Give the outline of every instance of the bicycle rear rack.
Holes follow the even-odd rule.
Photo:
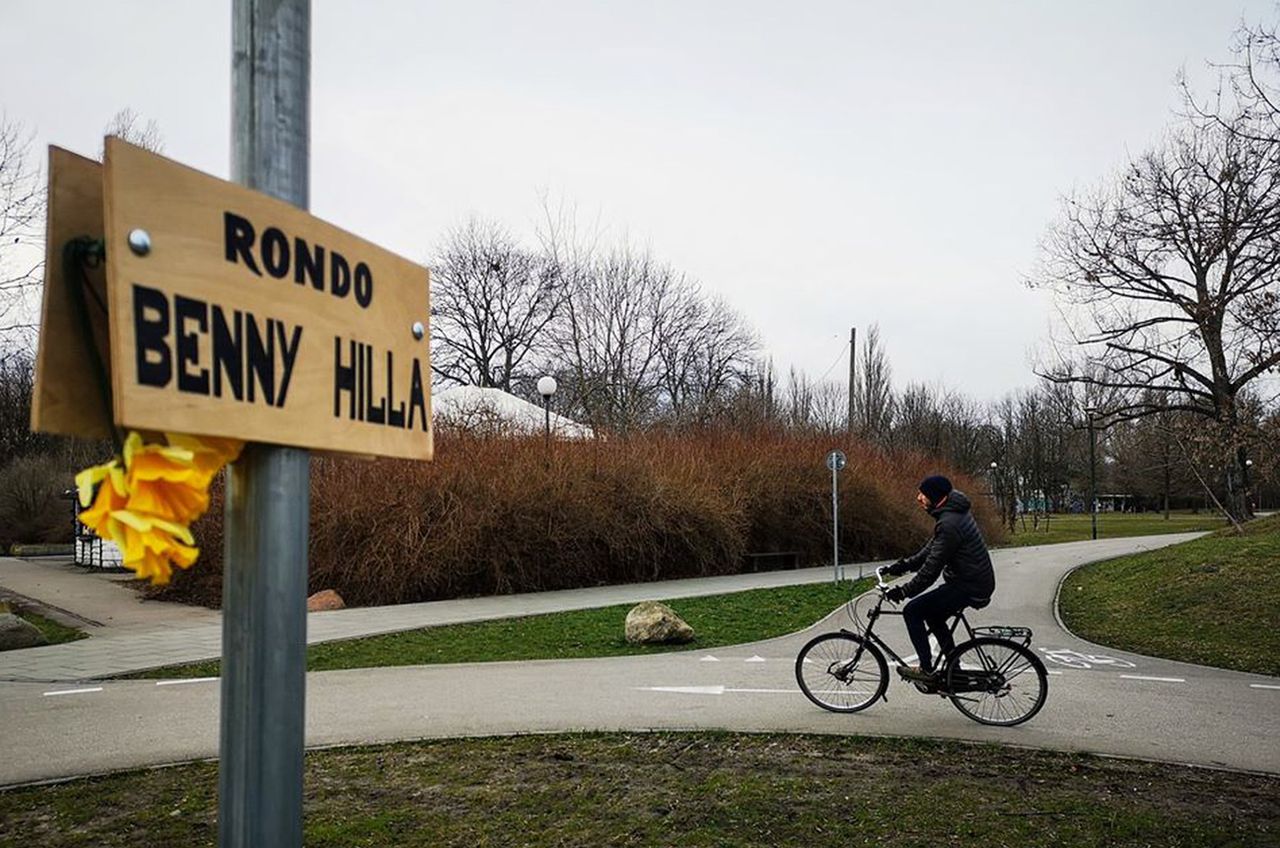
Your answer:
[[[1020,643],[1024,646],[1028,645],[1032,638],[1032,630],[1026,627],[997,625],[991,625],[973,628],[974,635],[978,637],[982,636],[1005,639]]]

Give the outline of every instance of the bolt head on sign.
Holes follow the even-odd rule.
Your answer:
[[[847,458],[845,453],[839,450],[833,450],[826,456],[826,464],[829,470],[836,471],[842,470],[847,464]]]

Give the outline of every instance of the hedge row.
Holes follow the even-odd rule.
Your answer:
[[[924,475],[945,470],[919,456],[890,457],[857,441],[793,435],[716,433],[691,436],[654,435],[618,440],[555,443],[549,451],[540,439],[445,437],[437,441],[437,459],[431,463],[312,458],[309,589],[335,589],[352,605],[370,605],[734,573],[744,569],[752,552],[796,552],[802,565],[830,562],[830,473],[822,462],[828,450],[839,446],[849,455],[849,465],[841,474],[841,556],[854,560],[897,556],[916,549],[927,536],[931,522],[914,504],[915,486]],[[195,526],[203,557],[158,595],[216,607],[221,595],[222,506],[220,486],[209,514]],[[985,533],[999,534],[994,510],[976,498]],[[972,489],[971,481],[953,474],[959,487]]]

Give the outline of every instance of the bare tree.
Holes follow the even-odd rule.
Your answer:
[[[1088,384],[1122,393],[1108,411],[1113,421],[1174,410],[1207,418],[1218,427],[1235,471],[1228,477],[1233,511],[1246,515],[1247,450],[1239,438],[1238,397],[1280,362],[1280,146],[1244,136],[1218,124],[1184,124],[1171,133],[1166,143],[1131,161],[1117,180],[1087,196],[1069,199],[1045,242],[1043,268],[1031,284],[1051,289],[1070,310],[1073,334],[1092,370],[1077,370],[1067,363],[1045,370],[1046,377],[1059,382]]]
[[[670,320],[663,323],[657,341],[660,392],[671,416],[676,424],[706,424],[726,412],[736,389],[746,379],[759,346],[758,338],[740,315],[720,298],[708,299],[696,284],[688,282],[676,294],[677,304],[673,307]]]
[[[141,118],[133,109],[126,107],[117,112],[108,123],[104,131],[104,136],[114,136],[132,144],[154,153],[163,153],[165,142],[158,124],[153,118],[143,123]],[[105,147],[100,154],[100,159],[105,153]]]
[[[854,397],[850,407],[855,417],[853,430],[866,438],[883,441],[888,437],[894,416],[894,394],[892,384],[892,370],[881,341],[878,325],[872,324],[864,337],[862,361],[855,378]]]
[[[45,206],[45,195],[41,170],[32,161],[31,146],[32,134],[19,123],[0,114],[0,320],[7,343],[14,344],[35,328],[26,309],[28,295],[39,287],[39,277],[43,262],[43,238],[40,230]]]
[[[689,281],[669,266],[657,260],[649,250],[639,250],[625,243],[607,250],[576,271],[572,296],[566,299],[560,320],[556,324],[556,361],[560,363],[569,398],[567,408],[583,416],[595,429],[608,428],[624,432],[645,426],[659,409],[661,392],[660,355],[662,338],[670,336],[681,318],[681,306],[687,303]]]
[[[556,317],[570,290],[558,262],[543,252],[530,250],[520,245],[506,229],[492,222],[474,218],[450,231],[432,263],[432,370],[446,381],[512,390],[514,382],[532,377],[532,368],[551,343],[547,327]]]

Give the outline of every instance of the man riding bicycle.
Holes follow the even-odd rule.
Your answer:
[[[903,610],[903,618],[918,658],[919,666],[899,668],[899,674],[908,680],[936,684],[928,635],[931,630],[938,642],[942,659],[955,647],[947,625],[948,619],[966,607],[983,608],[989,603],[995,588],[994,572],[982,534],[971,512],[971,503],[963,493],[956,491],[946,477],[935,475],[921,481],[916,502],[935,519],[933,537],[918,553],[900,560],[884,570],[884,574],[897,576],[916,571],[912,580],[887,590],[885,597],[894,604],[911,597]],[[924,594],[940,573],[944,579],[942,585]]]

